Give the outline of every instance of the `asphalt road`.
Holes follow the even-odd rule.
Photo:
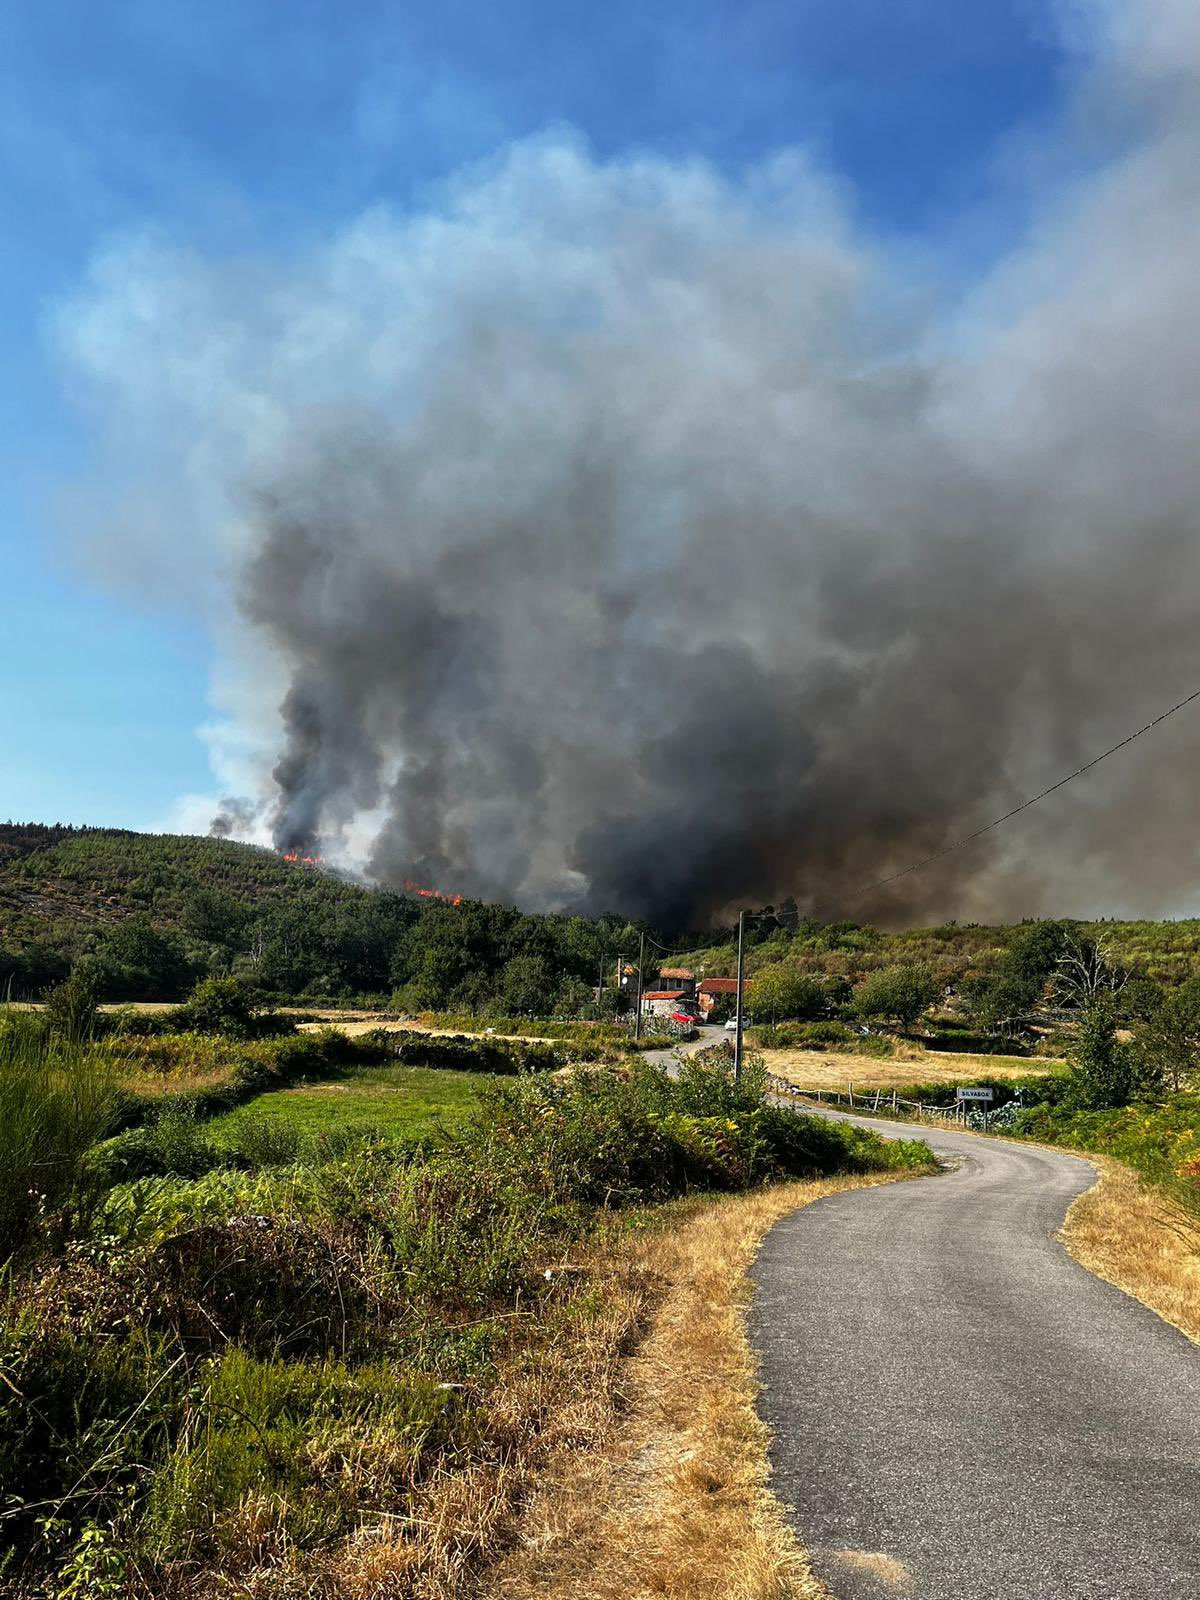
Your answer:
[[[695,1040],[668,1048],[645,1052],[646,1060],[663,1067],[669,1074],[674,1075],[677,1055],[687,1056],[721,1043],[732,1040],[732,1035],[726,1033],[722,1025],[704,1024],[697,1029],[698,1036]]]
[[[1093,1182],[1092,1168],[1075,1158],[1012,1143],[923,1130],[938,1155],[958,1165],[947,1175],[829,1196],[781,1221],[769,1234],[756,1264],[751,1336],[762,1362],[762,1414],[773,1431],[773,1485],[821,1577],[839,1600],[908,1594],[920,1600],[1139,1600],[1200,1596],[1200,1350],[1145,1308],[1078,1267],[1055,1237],[1069,1202]],[[912,1136],[912,1126],[870,1121],[881,1132]]]

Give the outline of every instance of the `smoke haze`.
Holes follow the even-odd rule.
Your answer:
[[[1200,216],[1200,26],[1190,5],[1146,3],[1070,9],[1091,58],[1066,125],[1029,157],[1038,178],[1024,244],[965,291],[899,247],[865,237],[835,180],[793,150],[737,177],[653,155],[601,162],[566,131],[506,147],[418,211],[373,210],[301,259],[236,261],[191,257],[149,238],[114,246],[59,322],[76,381],[107,415],[109,516],[97,533],[111,559],[141,573],[193,561],[219,597],[224,701],[279,848],[353,859],[375,878],[539,906],[607,908],[688,924],[788,894],[817,912],[892,919],[1195,909],[1197,722],[1184,715],[997,836],[870,897],[850,892],[965,833],[1104,747],[1198,684]],[[245,803],[225,800],[221,831],[250,833]]]

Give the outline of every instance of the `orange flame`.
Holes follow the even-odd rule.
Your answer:
[[[281,859],[288,862],[313,866],[324,864],[325,858],[321,855],[301,855],[298,851],[281,852]]]
[[[455,906],[461,905],[463,897],[460,893],[452,894],[445,894],[437,889],[421,887],[411,880],[405,879],[403,885],[405,890],[422,898],[439,900]]]

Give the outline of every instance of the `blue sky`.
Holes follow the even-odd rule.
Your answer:
[[[103,551],[83,559],[71,543],[72,489],[86,479],[93,442],[46,332],[57,305],[76,290],[94,253],[120,235],[150,228],[196,250],[304,246],[378,201],[405,208],[448,173],[515,138],[564,123],[578,130],[600,158],[642,148],[736,170],[781,146],[808,145],[842,180],[863,230],[910,242],[964,272],[1005,247],[1022,225],[1010,169],[1023,133],[1054,118],[1064,92],[1065,65],[1046,11],[1032,0],[732,0],[728,3],[590,5],[454,0],[405,5],[325,0],[109,0],[47,0],[36,7],[8,7],[0,21],[0,205],[5,221],[0,270],[6,314],[0,329],[0,447],[6,491],[0,521],[3,568],[0,686],[7,715],[0,816],[144,826],[163,822],[178,794],[212,789],[201,728],[209,715],[210,645],[181,575],[179,607],[138,603],[133,585],[105,586]]]

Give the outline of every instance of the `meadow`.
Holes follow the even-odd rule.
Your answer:
[[[262,1094],[247,1105],[213,1119],[208,1128],[214,1140],[236,1148],[248,1129],[266,1124],[294,1132],[300,1145],[313,1146],[333,1133],[375,1138],[397,1145],[436,1142],[444,1133],[462,1126],[478,1109],[493,1079],[488,1074],[440,1069],[382,1066],[350,1069],[337,1080],[288,1088]]]

